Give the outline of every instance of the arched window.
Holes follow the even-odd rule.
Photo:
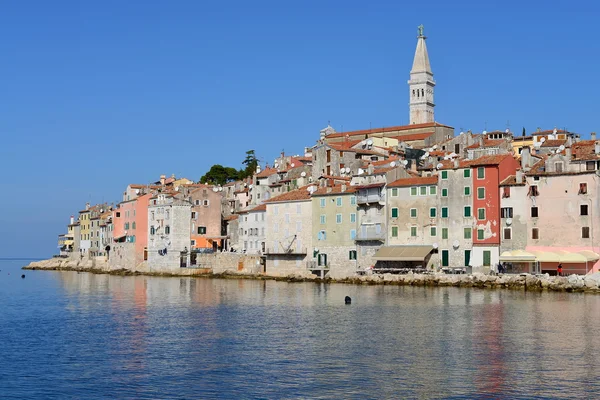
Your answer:
[[[150,234],[153,235],[155,234],[155,229],[153,225],[150,229]]]
[[[165,229],[165,234],[170,234],[170,226],[166,226]]]

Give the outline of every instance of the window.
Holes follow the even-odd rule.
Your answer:
[[[484,220],[486,219],[485,216],[486,213],[484,212],[486,211],[485,208],[479,208],[478,211],[478,220]]]
[[[536,205],[535,207],[531,207],[531,217],[533,218],[537,218],[539,216],[538,213],[538,208]]]
[[[170,226],[167,225],[165,228],[165,234],[170,234]]]
[[[430,236],[433,237],[437,236],[437,227],[433,226],[431,226],[430,229]]]
[[[532,228],[532,236],[531,234],[532,239],[539,239],[539,228]]]
[[[513,211],[512,207],[505,207],[501,209],[501,218],[513,218]]]
[[[297,232],[301,232],[302,230],[302,223],[301,221],[297,221],[296,224],[296,230]],[[258,229],[259,228],[255,229],[257,236],[258,234]]]
[[[127,223],[125,223],[125,228],[123,229],[128,230],[129,230],[130,225],[127,221]]]
[[[429,194],[432,195],[436,195],[437,193],[437,187],[435,186],[430,186],[429,189]]]
[[[484,238],[484,230],[482,229],[478,229],[477,232],[477,239],[479,240],[483,240]]]
[[[323,253],[319,253],[317,258],[318,260],[318,265],[321,266],[326,266],[328,265],[327,258],[327,254]]]
[[[279,224],[277,223],[276,222],[273,226],[273,232],[279,232]]]
[[[196,206],[200,205],[200,200],[195,200],[195,204]]]
[[[506,240],[511,240],[512,236],[512,232],[511,228],[504,228],[503,233],[503,239]]]
[[[491,266],[491,251],[487,250],[484,250],[483,253],[483,265],[486,266]]]
[[[466,196],[470,196],[471,192],[470,194],[470,189],[472,189],[468,186],[464,187],[464,195]]]
[[[417,228],[416,226],[412,226],[410,229],[411,235],[411,237],[416,237],[417,235]]]
[[[448,228],[443,228],[441,229],[442,235],[442,239],[448,239]]]
[[[350,204],[352,205],[356,205],[356,196],[352,196],[350,199]]]
[[[508,187],[503,187],[503,193],[502,198],[509,198],[510,196],[510,187],[506,186]]]
[[[302,206],[301,204],[297,204],[296,206],[296,210],[297,214],[301,214],[302,212]]]
[[[284,215],[284,219],[285,223],[289,223],[290,221],[290,215],[291,214],[287,213]]]
[[[422,186],[418,189],[420,190],[420,195],[422,196],[426,196],[427,194],[427,188],[426,186]]]
[[[136,229],[136,224],[134,221],[132,224],[132,228],[130,229]]]
[[[116,217],[119,218],[120,218],[120,212],[116,212]],[[85,215],[84,216],[85,218]]]
[[[441,196],[443,197],[447,197],[448,195],[448,190],[447,188],[443,188],[441,192]]]
[[[587,161],[586,164],[586,170],[590,171],[594,171],[596,168],[596,163],[593,161]]]
[[[470,169],[467,169],[463,170],[463,177],[466,178],[470,178],[471,176],[471,171]]]
[[[564,172],[563,171],[563,163],[561,162],[555,162],[554,164],[555,172],[560,173]]]
[[[356,215],[355,213],[351,213],[350,216],[350,221],[351,223],[355,223],[356,221]]]
[[[155,232],[155,227],[153,226],[151,226],[150,230],[150,234],[153,235],[154,235],[156,231]]]
[[[278,215],[278,205],[275,205],[273,208],[273,213],[274,215]]]
[[[442,207],[441,210],[441,217],[444,218],[448,218],[448,208],[446,207]]]
[[[191,214],[191,218],[194,219],[198,218],[197,217],[197,216],[196,212],[192,212]]]
[[[398,227],[396,226],[392,226],[391,231],[391,236],[394,237],[398,237]]]
[[[202,226],[197,228],[197,233],[200,234],[206,234],[206,227],[202,227]]]
[[[583,216],[587,216],[588,214],[588,205],[586,204],[582,204],[584,205],[580,205],[580,215]]]
[[[581,238],[590,238],[590,228],[588,227],[582,227],[582,231],[581,229],[582,234]]]
[[[468,227],[465,227],[464,230],[464,239],[466,239],[470,240],[472,237],[472,228]]]
[[[321,208],[325,208],[326,204],[326,200],[325,198],[321,198],[320,201],[320,206]]]
[[[464,266],[469,266],[470,264],[470,262],[471,250],[464,250],[464,259],[465,261]]]
[[[580,183],[579,186],[579,194],[587,194],[587,183]]]
[[[447,250],[442,250],[442,266],[445,267],[449,266],[449,251]]]
[[[341,224],[342,222],[342,214],[336,214],[336,222],[337,224]]]
[[[410,211],[410,217],[413,218],[417,218],[417,209],[415,208],[411,208]]]
[[[430,218],[436,218],[437,214],[437,210],[434,206],[433,208],[430,208]]]
[[[394,218],[398,218],[398,208],[395,207],[391,209],[391,217]]]
[[[443,180],[447,180],[448,178],[448,171],[442,171],[441,174],[441,179]]]
[[[326,215],[320,215],[320,224],[326,224]]]
[[[353,240],[356,238],[356,230],[354,229],[353,228],[350,232],[350,239]]]
[[[349,260],[356,260],[357,258],[357,251],[355,250],[350,250],[349,253]]]
[[[479,187],[481,188],[477,188],[477,198],[480,199],[485,199],[485,188],[483,187]]]
[[[485,168],[483,167],[478,167],[477,170],[477,178],[480,179],[485,179]]]
[[[417,194],[417,187],[411,187],[410,190],[410,195],[412,196],[416,196]]]
[[[341,207],[342,205],[342,197],[337,197],[336,200],[336,206]]]
[[[398,195],[398,188],[393,188],[391,192],[391,196],[393,197],[397,197]]]
[[[529,188],[528,196],[539,196],[538,186],[536,185],[531,185]]]

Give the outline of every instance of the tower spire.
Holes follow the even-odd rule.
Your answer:
[[[417,44],[409,81],[410,115],[410,124],[417,124],[430,122],[434,122],[434,92],[435,80],[434,82],[425,40],[424,29],[424,25],[419,25],[418,29]]]

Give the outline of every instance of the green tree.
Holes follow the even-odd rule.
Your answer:
[[[223,185],[230,182],[240,179],[239,173],[235,168],[227,167],[217,164],[216,164],[211,167],[209,171],[200,178],[200,183],[209,184]]]
[[[239,178],[242,179],[252,176],[255,172],[259,163],[254,150],[250,150],[246,152],[246,157],[242,163],[246,166],[242,171],[240,169]]]

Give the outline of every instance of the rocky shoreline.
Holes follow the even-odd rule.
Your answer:
[[[424,274],[416,274],[410,273],[402,275],[390,274],[355,276],[337,279],[327,278],[321,279],[308,272],[301,274],[277,275],[258,273],[239,272],[234,270],[225,270],[221,272],[215,272],[209,269],[200,269],[184,268],[174,271],[152,271],[145,268],[141,269],[111,269],[103,265],[94,265],[90,263],[69,260],[51,259],[31,263],[21,269],[28,270],[69,271],[128,276],[140,275],[149,276],[174,277],[190,276],[206,278],[225,279],[244,279],[271,280],[291,282],[308,282],[377,285],[398,285],[436,287],[456,287],[490,289],[499,289],[588,293],[600,294],[600,273],[584,276],[572,275],[568,277],[559,277],[544,275],[505,275],[495,276],[476,273],[469,275],[452,275],[440,273]]]

